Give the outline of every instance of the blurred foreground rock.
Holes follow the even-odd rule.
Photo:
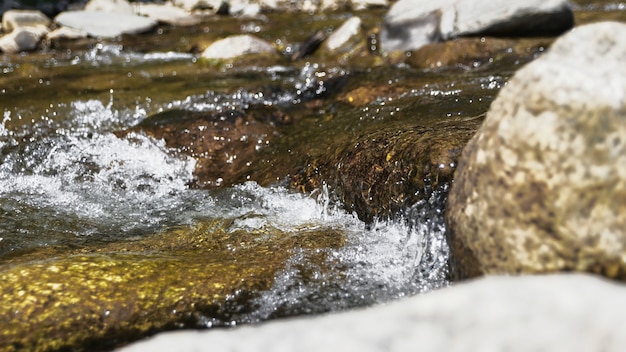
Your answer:
[[[556,41],[547,54],[518,71],[493,103],[480,130],[464,149],[449,197],[447,218],[452,259],[452,270],[457,278],[500,273],[537,273],[559,271],[589,271],[624,280],[626,276],[626,65],[626,24],[606,22],[579,27]]]
[[[349,312],[271,322],[258,326],[241,327],[229,330],[197,331],[166,333],[119,350],[121,352],[143,352],[173,350],[182,352],[223,351],[267,352],[272,351],[442,351],[532,351],[575,352],[598,351],[614,352],[623,351],[626,341],[622,326],[623,317],[626,312],[626,287],[592,276],[578,274],[517,277],[488,277],[385,305]]]

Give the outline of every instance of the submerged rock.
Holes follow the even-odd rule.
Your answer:
[[[54,20],[58,24],[83,31],[94,37],[116,37],[123,34],[134,34],[148,31],[158,24],[155,20],[144,17],[131,14],[106,12],[75,11],[61,12]]]
[[[202,57],[209,59],[230,59],[251,54],[277,54],[276,50],[270,43],[251,35],[235,35],[216,41],[206,48],[202,54]]]
[[[275,276],[294,252],[308,249],[337,248],[343,244],[342,234],[331,231],[314,231],[284,234],[264,231],[260,233],[228,230],[226,224],[208,221],[190,229],[179,229],[142,239],[83,249],[49,248],[16,258],[5,258],[0,266],[0,314],[4,322],[0,334],[0,351],[29,350],[36,351],[63,350],[82,351],[110,349],[159,331],[181,328],[197,328],[211,326],[228,326],[233,322],[245,322],[246,313],[254,308],[253,299],[272,286]],[[320,268],[324,267],[325,256],[316,254],[306,257]]]
[[[385,17],[380,36],[382,50],[387,52],[416,50],[425,45],[464,36],[498,35],[503,36],[552,35],[561,33],[573,27],[573,14],[566,0],[523,0],[479,1],[463,0],[429,1],[401,0],[394,4]]]
[[[579,27],[556,41],[548,52],[516,73],[493,103],[481,128],[464,150],[449,197],[447,219],[452,257],[452,270],[459,279],[485,274],[529,272],[536,273],[568,270],[589,271],[624,280],[626,276],[626,65],[626,24],[606,22]]]
[[[558,352],[587,351],[622,351],[626,343],[622,322],[626,309],[626,288],[592,276],[580,275],[509,277],[489,277],[388,304],[355,311],[312,317],[270,322],[258,326],[240,327],[235,329],[203,332],[195,331],[166,333],[119,350],[121,352],[144,352],[174,350],[183,352],[220,350],[229,351],[413,351],[418,348],[427,351],[533,351],[546,350]]]

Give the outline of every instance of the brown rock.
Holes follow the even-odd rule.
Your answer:
[[[271,108],[257,107],[254,111],[246,113],[234,110],[213,113],[176,110],[163,112],[148,118],[129,131],[141,131],[157,139],[164,139],[167,146],[197,159],[195,173],[198,187],[226,187],[241,179],[241,172],[246,166],[255,161],[257,152],[269,144],[279,133],[274,125],[289,122],[289,117]],[[127,134],[129,130],[119,134]]]

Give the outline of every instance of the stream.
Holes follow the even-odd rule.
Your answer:
[[[183,295],[154,320],[176,317],[162,325],[156,324],[111,337],[107,332],[76,338],[78,349],[106,350],[163,330],[237,325],[302,314],[313,314],[375,304],[450,286],[447,274],[448,248],[445,238],[444,211],[448,181],[430,188],[434,180],[418,180],[425,185],[415,200],[409,196],[383,216],[373,210],[364,217],[359,206],[341,200],[331,179],[317,179],[313,189],[292,187],[289,178],[297,160],[315,160],[328,151],[331,145],[356,146],[378,131],[408,128],[436,132],[443,122],[478,125],[500,88],[519,67],[540,55],[551,41],[539,39],[520,54],[481,59],[439,68],[416,68],[404,63],[382,65],[358,59],[343,63],[316,56],[293,62],[286,57],[315,28],[330,28],[343,22],[350,14],[337,13],[317,16],[276,14],[267,19],[221,19],[188,29],[161,27],[155,33],[106,41],[92,40],[63,46],[51,44],[38,52],[0,57],[0,272],[7,277],[46,264],[56,271],[66,263],[109,260],[137,277],[133,264],[155,261],[183,273],[207,270],[197,279],[190,275],[189,288],[215,270],[217,278],[213,288],[223,289],[222,280],[235,280],[232,293],[226,289],[212,295],[218,304],[207,308]],[[259,107],[280,109],[294,121],[276,128],[273,139],[257,139],[258,163],[248,163],[248,176],[229,186],[199,187],[194,173],[199,160],[134,127],[153,115],[177,111],[212,114],[228,111],[251,111]],[[201,60],[192,48],[204,41],[238,31],[252,31],[282,47],[284,58],[270,62],[211,63]],[[107,318],[124,320],[120,303],[110,304],[104,298],[93,319],[106,325]],[[366,28],[383,15],[382,9],[362,12]],[[33,319],[15,308],[8,319],[28,325]],[[87,295],[97,301],[110,288],[103,284]],[[112,281],[126,282],[123,274]],[[146,272],[157,279],[161,272]],[[293,26],[300,21],[308,26]]]
[[[3,99],[3,120],[0,126],[0,258],[24,256],[40,247],[52,246],[87,247],[94,243],[111,242],[150,235],[168,228],[192,225],[207,219],[229,220],[229,231],[269,228],[285,232],[295,232],[313,229],[334,229],[345,234],[347,242],[343,247],[331,253],[331,258],[350,268],[345,282],[334,288],[343,298],[327,303],[318,285],[324,278],[305,283],[294,283],[290,267],[281,272],[271,292],[263,293],[260,316],[280,305],[302,305],[302,297],[319,296],[306,310],[323,311],[383,301],[447,286],[446,273],[447,247],[443,237],[442,195],[434,192],[429,201],[414,205],[414,219],[402,218],[368,224],[330,201],[329,190],[311,196],[298,193],[279,185],[263,187],[252,181],[219,190],[196,189],[189,186],[196,161],[167,148],[163,142],[137,133],[119,139],[113,132],[137,123],[146,117],[148,112],[175,108],[197,111],[210,111],[242,106],[263,98],[263,93],[241,90],[228,94],[208,90],[195,95],[174,95],[174,99],[157,105],[147,96],[135,105],[121,106],[116,101],[136,92],[112,89],[101,99],[73,99],[68,102],[44,104],[43,111],[27,106],[8,107],[7,99]],[[73,65],[77,71],[89,67],[110,70],[141,70],[143,66],[168,66],[174,62],[190,64],[196,59],[190,55],[166,53],[142,54],[118,50],[118,45],[98,45],[78,59],[55,62],[49,70]],[[318,71],[309,65],[298,71],[284,66],[266,74],[270,80],[280,80],[294,89],[263,103],[278,104],[282,101],[296,101],[308,85],[316,88]],[[429,95],[457,95],[460,91],[453,89],[449,91],[432,90],[418,93]],[[249,78],[253,84],[260,74],[252,71]],[[370,118],[371,113],[365,109],[361,118]],[[242,73],[235,84],[247,79]],[[16,67],[7,63],[5,71]],[[289,261],[298,262],[297,253]]]

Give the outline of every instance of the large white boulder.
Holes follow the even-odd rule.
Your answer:
[[[525,351],[578,352],[596,351],[617,352],[626,350],[626,335],[623,330],[623,318],[626,313],[626,287],[594,277],[580,275],[565,275],[516,277],[489,277],[384,305],[348,312],[262,323],[258,325],[225,330],[191,331],[164,333],[150,339],[122,348],[119,352],[148,352],[167,351],[190,352],[228,351],[233,352],[318,351],[357,351],[361,352],[414,351],[446,352],[465,351]]]
[[[590,271],[625,280],[626,273],[626,23],[605,22],[578,27],[555,42],[546,54],[519,70],[501,91],[491,107],[481,128],[465,148],[460,159],[448,200],[447,223],[454,273],[460,278],[492,273],[547,272],[566,270]]]

